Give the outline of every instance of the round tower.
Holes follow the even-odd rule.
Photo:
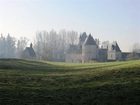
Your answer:
[[[97,60],[98,52],[98,48],[95,41],[91,35],[92,34],[90,34],[85,41],[82,47],[82,58],[83,56],[82,62],[88,62],[92,60]]]

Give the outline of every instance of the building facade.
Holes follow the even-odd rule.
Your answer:
[[[98,58],[98,49],[97,45],[95,41],[91,35],[91,33],[86,39],[82,46],[82,62],[85,63],[83,62],[88,62],[93,60],[97,60]]]
[[[102,62],[111,61],[122,60],[122,53],[117,42],[114,42],[110,44],[109,42],[104,44],[103,43],[101,47],[100,48],[98,44],[99,42],[99,41],[94,39],[91,34],[87,35],[84,31],[84,33],[80,35],[79,40],[79,41],[78,45],[70,45],[66,53],[65,61],[68,62],[80,63],[80,62],[82,63],[94,61],[98,61]]]
[[[22,58],[27,59],[36,59],[36,54],[33,48],[33,46],[31,42],[30,47],[26,47],[22,54]]]

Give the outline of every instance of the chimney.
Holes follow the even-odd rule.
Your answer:
[[[30,45],[30,48],[32,48],[33,44],[32,46],[32,42]]]

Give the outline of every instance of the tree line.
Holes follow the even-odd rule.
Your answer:
[[[6,36],[5,37],[2,33],[0,36],[0,58],[20,58],[22,52],[25,48],[27,46],[28,40],[27,38],[23,37],[22,37],[18,40],[14,37],[13,37],[9,34]]]
[[[49,31],[40,31],[36,32],[35,36],[32,43],[33,43],[33,47],[35,51],[36,55],[36,58],[40,60],[58,61],[63,61],[65,60],[65,56],[66,52],[70,45],[74,45],[78,44],[79,39],[79,35],[78,32],[74,31],[70,31],[62,30],[58,32],[54,31],[56,30],[53,30]],[[9,34],[5,36],[6,35],[1,34],[0,37],[0,58],[23,58],[22,55],[23,52],[28,45],[30,41],[25,37],[20,37],[22,38],[18,39],[14,37]],[[132,52],[140,53],[140,45],[139,43],[136,43],[133,45]]]
[[[74,45],[78,43],[78,32],[74,31],[70,31],[62,30],[58,32],[54,31],[56,30],[52,30],[48,32],[46,31],[42,31],[36,32],[35,38],[32,40],[35,40],[31,43],[33,43],[33,47],[36,53],[36,55],[37,59],[44,60],[57,61],[64,60],[65,58],[65,53],[69,46],[70,45]],[[25,49],[28,45],[30,41],[25,37],[20,37],[22,38],[18,39],[14,37],[9,34],[5,36],[6,35],[1,34],[0,37],[0,58],[22,58],[22,54]]]
[[[56,30],[52,30],[49,32],[45,31],[41,31],[36,33],[36,37],[34,41],[34,46],[37,57],[37,59],[40,59],[52,61],[64,61],[65,57],[66,50],[69,48],[69,45],[74,45],[78,43],[78,32],[74,31],[70,31],[62,30],[59,32],[54,31]]]

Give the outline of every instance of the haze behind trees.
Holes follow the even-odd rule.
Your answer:
[[[0,32],[2,33],[6,33],[6,34],[10,32],[11,35],[17,37],[22,37],[27,36],[25,37],[31,38],[34,36],[34,32],[38,31],[39,30],[46,30],[47,28],[47,31],[53,29],[57,30],[57,32],[62,29],[73,30],[75,30],[79,32],[84,32],[91,33],[94,37],[98,37],[102,41],[106,40],[113,41],[117,41],[123,51],[130,51],[129,47],[133,45],[136,42],[140,42],[140,11],[139,13],[140,7],[140,0],[0,0]]]
[[[31,40],[35,40],[32,42],[25,37],[20,37],[22,38],[18,39],[9,34],[7,35],[5,35],[1,34],[0,39],[0,58],[23,58],[22,55],[22,54],[25,49],[25,48],[29,46],[29,43],[33,43],[33,47],[36,53],[36,55],[37,59],[44,60],[46,60],[55,61],[58,56],[63,58],[63,60],[64,60],[66,49],[67,49],[69,45],[74,45],[78,43],[78,33],[75,31],[68,31],[62,30],[59,32],[54,31],[56,30],[51,30],[50,32],[44,31],[37,32],[34,39]]]
[[[32,42],[28,39],[26,37],[22,37],[19,39],[16,38],[9,34],[7,36],[2,34],[1,33],[0,40],[0,58],[23,58],[22,55],[22,54],[25,49],[25,48],[29,46],[29,43],[33,43],[33,47],[36,53],[36,59],[41,60],[57,61],[60,57],[62,61],[65,61],[65,56],[66,52],[69,47],[69,45],[74,45],[78,44],[78,42],[80,34],[77,33],[79,32],[74,31],[70,31],[62,30],[58,32],[54,31],[56,30],[52,30],[48,32],[46,31],[37,31],[35,37],[31,40],[35,40]],[[131,49],[132,49],[131,53],[132,52],[140,53],[140,45],[139,43],[135,43]],[[102,43],[105,45],[107,44],[104,44],[110,42],[108,41],[103,41],[105,42],[100,42],[99,45]]]

